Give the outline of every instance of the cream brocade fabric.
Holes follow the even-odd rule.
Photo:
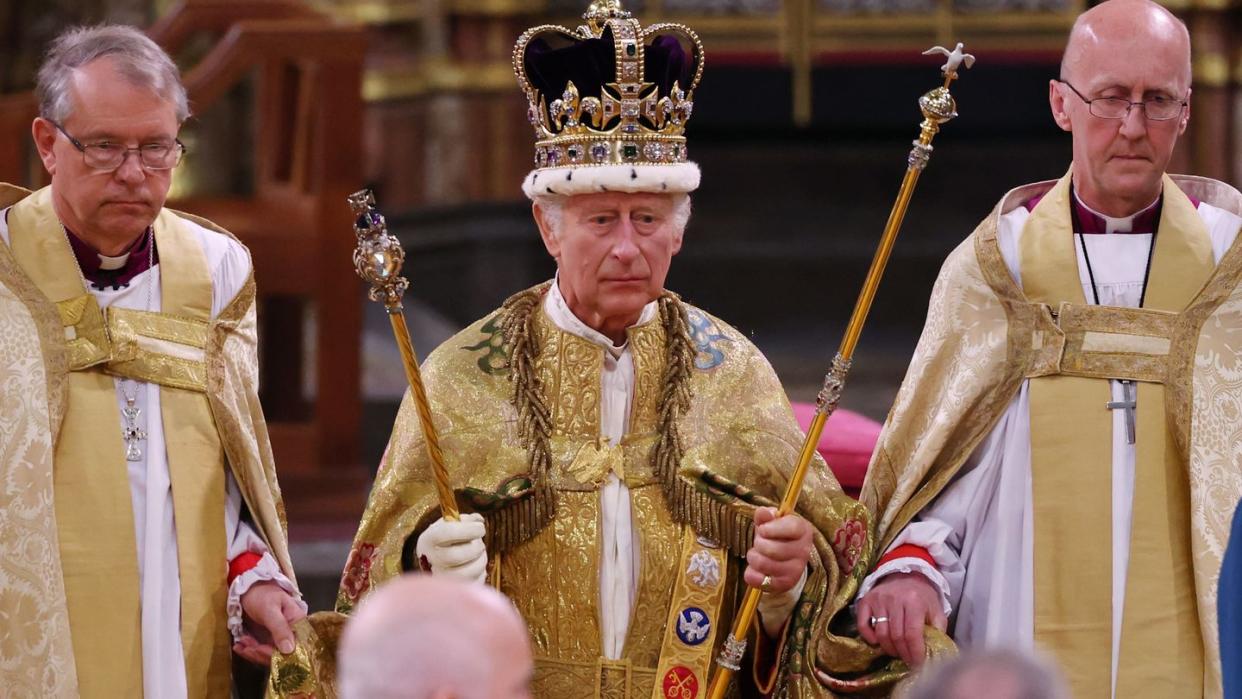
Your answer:
[[[523,530],[520,542],[504,552],[488,546],[493,560],[499,559],[501,589],[511,596],[528,622],[538,662],[537,697],[650,696],[682,549],[682,533],[651,464],[664,352],[663,330],[656,321],[630,329],[635,365],[635,394],[628,432],[616,448],[599,438],[599,398],[603,348],[556,328],[540,309],[536,323],[537,371],[552,411],[551,478],[558,505],[553,523],[535,533],[505,510],[532,492],[526,451],[519,443],[505,348],[496,313],[487,316],[445,343],[426,360],[423,370],[448,465],[463,508],[486,514],[490,538],[508,527]],[[803,440],[780,386],[765,359],[739,332],[697,309],[686,306],[698,352],[690,385],[694,399],[679,425],[684,452],[679,476],[719,502],[722,513],[748,513],[779,498]],[[407,395],[345,572],[337,608],[348,612],[372,587],[402,572],[405,544],[440,515],[413,406]],[[823,696],[805,664],[828,605],[841,597],[837,594],[867,542],[868,517],[862,506],[845,495],[819,458],[811,465],[799,510],[818,529],[810,577],[786,635],[778,687],[792,696]],[[619,474],[631,490],[641,558],[639,587],[623,657],[618,663],[600,659],[598,569],[599,489],[610,470]],[[728,625],[739,580],[741,551],[731,550],[724,618],[712,622]]]
[[[67,405],[68,350],[61,314],[17,265],[8,246],[0,245],[0,451],[3,479],[0,489],[0,544],[5,554],[0,562],[0,618],[4,618],[8,642],[0,640],[0,687],[14,694],[48,697],[77,697],[78,687],[59,553],[52,484],[54,443]],[[255,286],[252,278],[207,329],[206,339],[206,393],[227,461],[260,534],[285,575],[293,581],[283,509],[265,423],[257,395]],[[0,183],[0,209],[11,205],[30,194],[24,190]],[[172,212],[212,230],[228,234],[204,219]]]
[[[77,682],[68,619],[53,506],[52,455],[65,400],[67,367],[63,353],[55,350],[64,337],[56,307],[44,301],[32,282],[18,268],[7,246],[0,244],[0,462],[3,466],[0,494],[0,611],[4,618],[4,640],[0,644],[0,686],[18,696],[77,697]]]
[[[861,499],[877,515],[875,551],[883,551],[904,526],[945,487],[1003,413],[1025,378],[1062,373],[1084,375],[1061,361],[1067,331],[1053,322],[1047,307],[1028,302],[1009,275],[996,242],[997,219],[1054,184],[1049,182],[1018,188],[1003,198],[992,214],[949,256],[933,289],[926,325],[871,465]],[[1207,695],[1220,695],[1220,660],[1216,622],[1216,587],[1221,558],[1229,533],[1230,515],[1242,491],[1242,379],[1242,243],[1235,242],[1195,300],[1176,319],[1166,368],[1166,411],[1177,449],[1189,466],[1191,549],[1207,670]],[[1242,195],[1225,184],[1201,178],[1179,176],[1165,181],[1190,195],[1242,216]],[[844,656],[827,654],[821,645],[821,677],[852,663]]]

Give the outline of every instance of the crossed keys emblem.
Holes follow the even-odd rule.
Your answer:
[[[694,673],[688,668],[684,666],[674,666],[665,676],[663,682],[663,696],[667,699],[694,699],[698,694],[698,681]]]

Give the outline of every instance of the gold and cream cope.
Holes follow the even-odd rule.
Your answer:
[[[665,23],[644,28],[615,0],[594,2],[583,16],[585,23],[573,31],[561,26],[543,25],[530,28],[517,39],[513,55],[513,68],[528,102],[528,119],[536,134],[534,169],[523,186],[527,194],[574,194],[589,191],[633,191],[686,192],[698,187],[698,168],[689,162],[684,130],[693,110],[693,92],[703,73],[704,49],[697,35],[685,25]],[[538,175],[559,169],[564,183],[550,191],[538,186]],[[595,172],[588,176],[589,183],[574,183],[578,168],[616,169],[616,173]],[[669,168],[661,174],[630,166],[654,166]]]
[[[226,469],[232,473],[256,528],[287,577],[294,579],[284,535],[284,514],[257,392],[255,285],[251,276],[217,316],[212,314],[214,282],[200,228],[223,237],[229,235],[206,221],[163,208],[152,225],[161,271],[159,312],[101,306],[80,276],[73,250],[53,209],[50,187],[34,193],[0,182],[0,209],[8,208],[9,245],[0,245],[0,386],[7,386],[5,419],[0,426],[0,445],[13,445],[4,462],[22,477],[22,488],[0,494],[0,519],[20,512],[31,555],[6,558],[0,580],[0,598],[18,600],[12,627],[48,630],[39,644],[18,638],[0,674],[0,685],[30,696],[140,696],[143,688],[141,589],[130,485],[125,468],[99,468],[126,461],[114,376],[159,385],[159,407],[150,410],[162,426],[176,536],[182,642],[188,697],[228,695],[231,659],[227,614],[227,544],[225,532]]]

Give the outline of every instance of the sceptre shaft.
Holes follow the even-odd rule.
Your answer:
[[[815,416],[808,430],[797,462],[778,510],[778,517],[791,513],[797,502],[806,472],[820,439],[825,422],[838,406],[857,344],[904,217],[917,180],[928,163],[932,150],[931,142],[942,124],[957,116],[955,101],[949,91],[950,84],[958,77],[958,69],[964,62],[967,69],[973,65],[974,57],[963,52],[963,45],[959,42],[953,51],[936,46],[923,54],[941,53],[948,58],[942,69],[945,83],[920,97],[919,104],[924,118],[920,125],[920,134],[908,156],[908,167],[837,353],[818,396]],[[746,646],[746,638],[760,600],[761,590],[752,587],[748,589],[736,617],[733,628],[723,644],[708,693],[708,699],[723,699],[734,673],[739,670]]]
[[[404,252],[398,240],[388,233],[385,219],[376,208],[374,196],[368,188],[348,196],[348,203],[356,216],[355,229],[358,243],[353,256],[355,268],[360,277],[371,284],[369,299],[384,304],[396,339],[418,416],[437,491],[443,518],[447,520],[458,520],[459,514],[455,497],[443,459],[429,403],[403,312],[402,298],[409,282],[400,274],[404,263]]]

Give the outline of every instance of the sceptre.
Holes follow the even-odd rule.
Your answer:
[[[353,256],[355,270],[362,279],[371,284],[369,299],[384,304],[398,346],[418,416],[437,491],[443,518],[454,521],[459,519],[459,511],[440,447],[430,407],[403,311],[402,298],[409,282],[401,275],[404,259],[404,252],[398,240],[388,232],[385,218],[376,208],[373,193],[367,188],[348,196],[348,202],[356,217],[354,229],[358,241]]]
[[[924,118],[920,125],[920,133],[907,158],[908,167],[839,348],[817,398],[815,416],[808,430],[797,462],[778,510],[778,517],[789,514],[795,507],[807,469],[820,439],[825,422],[839,404],[855,349],[903,220],[917,180],[928,163],[933,149],[931,143],[941,125],[957,116],[955,101],[949,91],[950,84],[958,77],[958,71],[963,63],[967,69],[974,65],[974,56],[963,52],[963,44],[958,43],[952,51],[937,45],[922,55],[941,54],[948,58],[941,69],[944,79],[943,84],[923,95],[918,102]],[[746,638],[762,593],[759,588],[748,589],[736,617],[733,628],[723,644],[708,693],[709,699],[723,699],[733,674],[739,670],[746,645]]]

